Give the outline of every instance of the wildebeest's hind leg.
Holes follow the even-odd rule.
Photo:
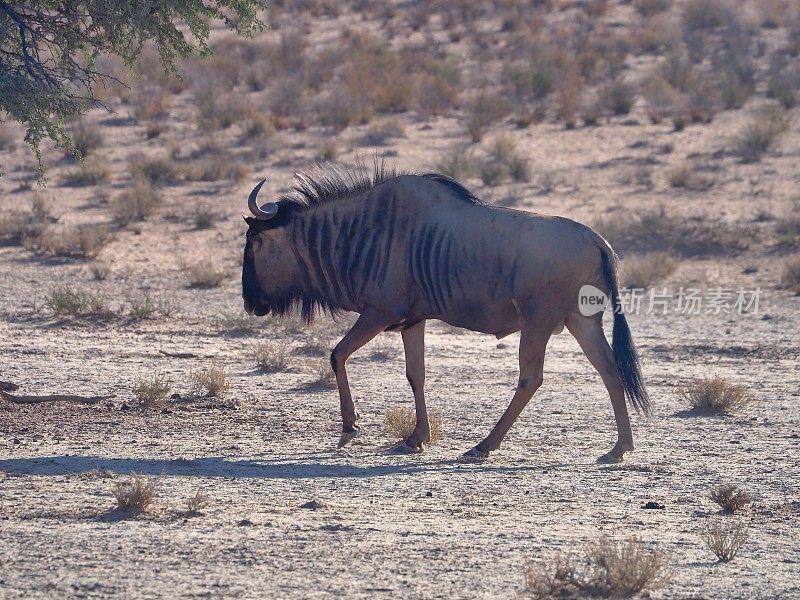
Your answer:
[[[517,389],[510,404],[498,422],[486,438],[475,447],[466,453],[464,457],[481,459],[487,457],[489,452],[498,448],[505,436],[528,402],[543,381],[543,368],[546,346],[554,327],[553,323],[546,324],[541,323],[525,323],[522,328],[520,341],[519,356],[520,373]]]
[[[359,317],[353,326],[332,351],[330,358],[332,368],[335,374],[338,388],[343,426],[343,430],[338,446],[342,447],[358,435],[359,431],[357,420],[358,416],[355,409],[350,390],[346,370],[346,361],[351,355],[381,332],[388,326],[392,324],[392,320],[380,313],[367,308]]]
[[[424,338],[425,320],[401,331],[404,346],[406,365],[406,375],[412,390],[415,402],[416,422],[415,429],[404,443],[398,447],[399,451],[419,452],[423,450],[423,444],[430,441],[430,427],[424,394],[425,374],[424,351]]]
[[[599,316],[595,317],[586,317],[579,315],[571,315],[566,321],[566,326],[576,339],[587,357],[600,375],[610,396],[617,426],[618,438],[616,443],[612,450],[598,459],[599,462],[610,463],[621,462],[624,452],[634,450],[634,443],[622,384],[619,375],[613,352],[606,339]]]

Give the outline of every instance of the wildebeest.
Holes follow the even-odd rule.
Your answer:
[[[650,410],[631,333],[620,307],[616,255],[608,243],[592,229],[571,220],[485,205],[455,180],[440,174],[398,174],[377,163],[373,174],[329,165],[298,174],[293,189],[278,201],[259,206],[256,199],[264,180],[252,190],[248,202],[250,211],[242,274],[244,309],[249,313],[283,315],[295,309],[310,322],[316,311],[360,313],[357,321],[332,351],[330,358],[337,382],[343,426],[340,448],[359,433],[358,417],[350,391],[346,369],[347,358],[382,331],[400,330],[405,350],[406,372],[415,400],[417,426],[401,448],[418,452],[429,439],[430,430],[424,394],[424,328],[427,319],[438,319],[457,327],[503,336],[520,331],[518,386],[509,406],[487,437],[465,455],[482,459],[495,450],[543,380],[543,361],[548,338],[566,326],[601,376],[611,398],[618,434],[616,445],[599,460],[615,463],[634,447],[625,396],[636,409]],[[614,312],[612,351],[602,330],[602,311],[586,317],[579,308],[579,292],[588,284],[609,295]]]

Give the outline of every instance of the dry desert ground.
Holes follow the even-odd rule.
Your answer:
[[[646,563],[660,565],[636,587],[565,587],[564,593],[702,599],[800,598],[800,265],[800,123],[796,101],[800,101],[800,16],[794,2],[689,0],[682,2],[277,2],[266,17],[271,28],[250,41],[215,32],[216,55],[208,61],[186,61],[183,81],[162,76],[152,51],[143,52],[139,76],[102,91],[113,112],[95,108],[71,126],[85,154],[82,164],[55,148],[44,148],[47,188],[37,185],[36,163],[18,124],[0,123],[0,380],[19,386],[12,394],[108,396],[98,402],[0,403],[0,598],[323,598],[515,598],[558,594],[555,565],[570,555],[580,578],[603,572],[614,583],[644,569],[617,555],[605,569],[583,565],[586,549],[630,543]],[[501,340],[431,321],[427,333],[427,397],[443,428],[440,440],[420,454],[397,454],[385,418],[390,407],[412,407],[399,333],[384,333],[351,358],[349,374],[363,433],[344,449],[336,449],[341,423],[326,354],[355,317],[304,323],[246,316],[242,309],[240,275],[247,193],[264,176],[263,199],[287,191],[294,173],[325,159],[355,168],[377,156],[405,171],[447,171],[488,204],[567,217],[595,226],[621,252],[625,285],[644,289],[641,309],[628,314],[655,412],[632,418],[637,449],[616,465],[595,462],[615,441],[613,413],[603,384],[568,331],[550,339],[542,385],[498,451],[481,463],[460,456],[484,437],[508,404],[516,382],[518,333]],[[691,410],[685,393],[713,378],[746,401],[726,413]],[[702,535],[737,525],[747,538],[733,561],[718,561]],[[155,486],[154,499],[144,510],[123,510],[115,496],[134,480]],[[725,484],[747,494],[745,505],[728,515],[709,496]],[[691,288],[706,302],[697,310],[679,311],[678,296]],[[668,298],[667,310],[648,307],[652,293]],[[737,310],[738,291],[759,303]]]

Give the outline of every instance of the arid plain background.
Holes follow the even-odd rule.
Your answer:
[[[139,79],[107,60],[122,81],[101,94],[114,111],[94,110],[71,127],[85,155],[82,164],[54,149],[45,150],[48,188],[38,188],[35,162],[18,125],[0,123],[0,380],[17,383],[19,394],[115,395],[100,404],[0,405],[0,597],[513,597],[524,592],[526,567],[551,564],[558,552],[575,554],[604,535],[618,543],[633,535],[664,554],[668,580],[648,594],[658,598],[800,598],[799,350],[800,130],[800,14],[794,2],[698,0],[679,2],[276,2],[266,17],[271,29],[249,41],[215,34],[216,55],[207,62],[186,61],[183,80],[164,77],[151,50],[142,54]],[[443,439],[420,455],[395,455],[383,418],[390,406],[412,406],[398,334],[383,334],[351,359],[350,377],[364,432],[345,450],[338,450],[338,402],[327,372],[327,352],[353,319],[302,324],[250,318],[242,312],[239,281],[247,192],[265,176],[264,199],[288,189],[293,173],[316,161],[370,162],[375,154],[402,169],[447,171],[488,203],[571,218],[596,226],[624,256],[623,278],[634,287],[762,290],[757,313],[641,314],[629,316],[656,414],[633,420],[638,449],[617,466],[594,463],[616,439],[610,403],[600,379],[567,332],[550,340],[543,384],[499,450],[483,463],[461,462],[459,456],[483,438],[508,404],[517,378],[516,335],[500,340],[431,322],[428,337],[428,404],[442,419]],[[757,400],[736,415],[704,417],[690,412],[678,391],[697,378],[715,377],[746,388]],[[727,518],[749,524],[749,538],[734,561],[719,564],[699,535],[709,524]],[[117,511],[112,488],[135,472],[157,478],[160,487],[152,507],[138,515]],[[754,498],[745,513],[725,517],[708,497],[712,487],[735,483]],[[192,380],[208,369],[224,370],[229,388],[215,397],[192,394]],[[157,373],[176,397],[143,407],[133,391]],[[208,495],[208,507],[189,515],[185,502],[198,492]]]

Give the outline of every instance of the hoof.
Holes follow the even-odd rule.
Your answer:
[[[617,455],[609,452],[609,453],[603,455],[597,459],[597,463],[602,464],[613,464],[622,463],[623,459],[622,455]]]
[[[360,430],[356,427],[351,431],[347,431],[343,432],[338,443],[338,449],[343,447],[360,434]]]
[[[392,453],[401,454],[412,454],[421,453],[423,449],[421,444],[418,446],[412,446],[405,442],[401,442],[392,448],[391,451]]]
[[[489,455],[489,451],[482,451],[477,446],[461,455],[466,459],[470,460],[481,461],[487,459]]]

